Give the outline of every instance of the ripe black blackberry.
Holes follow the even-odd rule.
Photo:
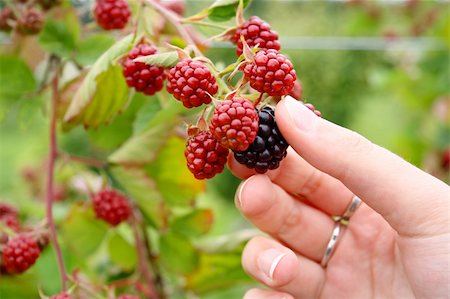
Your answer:
[[[257,136],[254,141],[246,151],[238,152],[234,152],[235,159],[240,163],[250,168],[255,169],[256,172],[260,173],[264,173],[270,170],[278,168],[280,163],[287,156],[287,149],[289,145],[280,132],[276,123],[274,111],[271,107],[265,107],[258,112],[259,118],[259,128]]]

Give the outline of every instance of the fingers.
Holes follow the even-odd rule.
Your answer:
[[[269,290],[258,289],[254,288],[256,289],[250,289],[245,295],[243,299],[295,299],[290,294]]]
[[[293,251],[273,240],[261,237],[254,237],[247,245],[243,253],[242,262],[244,270],[250,275],[262,283],[277,291],[289,293],[296,298],[317,298],[325,278],[325,274],[323,268],[316,263],[302,256],[297,256]],[[264,297],[253,297],[256,298],[266,298]],[[273,297],[277,299],[283,297]]]
[[[307,257],[316,261],[320,261],[326,249],[327,242],[334,227],[334,222],[329,216],[318,210],[306,204],[296,200],[283,189],[277,185],[272,183],[266,175],[255,175],[244,182],[238,189],[236,200],[236,204],[244,216],[260,229],[278,239],[297,252]]]
[[[282,162],[280,167],[267,173],[268,177],[275,183],[284,189],[288,192],[305,200],[313,206],[321,210],[330,215],[339,215],[345,210],[353,195],[351,191],[336,179],[320,171],[313,167],[296,153],[296,152],[289,147],[287,156]],[[232,158],[229,161],[229,167],[236,176],[245,179],[257,173],[253,170],[249,169]]]
[[[385,218],[400,234],[410,236],[446,233],[448,222],[447,214],[449,202],[448,197],[450,189],[447,185],[413,166],[390,152],[376,145],[354,132],[341,127],[318,117],[302,104],[289,97],[278,104],[276,112],[276,120],[283,135],[296,152],[312,165],[320,170],[329,174],[343,182],[345,185]]]

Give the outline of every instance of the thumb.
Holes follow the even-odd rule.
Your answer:
[[[327,173],[343,182],[350,190],[358,196],[368,205],[383,216],[400,234],[408,236],[439,234],[448,230],[448,218],[446,214],[448,210],[450,189],[446,184],[420,170],[387,150],[372,143],[361,135],[318,117],[300,102],[288,96],[278,104],[276,112],[276,121],[283,135],[296,152],[317,169]]]

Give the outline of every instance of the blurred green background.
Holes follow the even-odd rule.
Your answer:
[[[283,52],[291,57],[303,86],[304,100],[314,104],[322,113],[323,117],[362,134],[443,180],[448,182],[448,165],[444,165],[445,154],[449,147],[450,67],[450,7],[447,1],[295,1],[255,0],[245,12],[246,18],[256,14],[268,22],[280,35]],[[0,199],[12,202],[20,208],[22,217],[31,223],[36,223],[44,216],[43,205],[30,196],[30,191],[24,182],[24,173],[29,168],[41,167],[47,153],[47,115],[40,98],[23,98],[14,102],[0,103],[0,164]],[[235,189],[240,182],[227,171],[207,183],[206,191],[198,196],[200,206],[214,208],[215,220],[210,236],[229,234],[251,226],[236,211],[233,201]],[[8,286],[0,279],[0,291],[12,294],[22,287],[26,299],[28,285],[32,290],[42,277],[57,278],[52,252],[46,251],[46,258],[39,260],[37,268],[14,280],[8,280]],[[89,146],[89,135],[81,128],[77,128],[60,138],[60,146],[69,152],[81,155],[106,155],[102,151]],[[228,64],[236,59],[231,43],[214,42],[207,54],[213,61]],[[238,298],[248,286],[244,284],[204,296],[201,298]],[[187,1],[188,15],[198,12],[212,1]],[[19,63],[13,71],[23,72],[23,79],[35,84],[28,69]],[[64,204],[57,204],[55,208],[56,217],[64,217],[66,210]],[[197,27],[207,36],[218,34],[219,30]],[[0,89],[7,81],[7,73],[3,68]],[[55,284],[44,286],[47,291],[58,290]],[[7,44],[9,37],[2,35],[0,40]],[[74,263],[67,254],[68,264]],[[77,0],[77,5],[89,5]],[[64,182],[64,174],[60,174],[59,179]]]

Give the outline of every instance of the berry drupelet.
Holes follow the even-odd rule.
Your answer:
[[[173,95],[178,100],[182,102],[185,107],[189,108],[201,106],[203,104],[208,104],[212,101],[211,96],[214,96],[218,91],[218,86],[215,78],[210,71],[202,62],[189,59],[184,59],[169,71],[167,87],[167,91]]]
[[[14,274],[19,274],[24,272],[32,266],[36,261],[40,255],[40,250],[35,240],[30,237],[24,235],[20,235],[9,240],[3,249],[2,254],[2,264],[7,273]]]
[[[221,145],[213,136],[210,131],[202,131],[188,139],[185,151],[185,155],[187,162],[187,166],[197,179],[209,179],[222,172],[227,161],[229,150]]]
[[[261,50],[256,53],[252,62],[245,65],[243,70],[245,78],[249,81],[251,87],[262,93],[266,93],[271,96],[283,96],[289,94],[294,87],[296,79],[296,73],[290,60],[282,54],[275,50],[270,49],[268,50]]]
[[[149,44],[141,43],[136,46],[128,53],[127,57],[123,62],[123,74],[129,87],[134,87],[136,91],[141,92],[147,95],[152,95],[161,90],[163,87],[166,76],[164,68],[159,66],[144,64],[146,63],[132,61],[138,57],[152,55],[157,53],[157,49]]]
[[[109,189],[104,189],[97,193],[93,198],[93,206],[96,217],[103,220],[107,222],[113,226],[115,226],[122,222],[127,220],[131,214],[131,210],[130,205],[127,198],[115,190]]]
[[[210,125],[210,130],[216,139],[225,147],[235,151],[242,151],[246,150],[256,137],[258,129],[258,114],[252,102],[243,98],[235,96],[234,98],[222,101],[218,103],[211,118]]]
[[[280,44],[277,32],[273,31],[268,23],[262,20],[258,16],[253,16],[248,20],[241,25],[236,31],[231,41],[236,45],[236,53],[239,57],[243,52],[243,44],[241,38],[242,35],[250,48],[257,46],[261,49],[265,50],[270,49],[280,50]]]
[[[97,0],[96,5],[94,11],[94,15],[97,22],[99,26],[106,30],[123,29],[127,24],[131,14],[127,1],[123,0]]]
[[[287,153],[288,144],[279,130],[275,120],[274,110],[268,106],[259,111],[259,130],[256,138],[246,151],[235,151],[234,154],[235,159],[240,163],[250,168],[254,169],[259,173],[264,173],[270,170],[278,168],[281,161],[286,157]]]

